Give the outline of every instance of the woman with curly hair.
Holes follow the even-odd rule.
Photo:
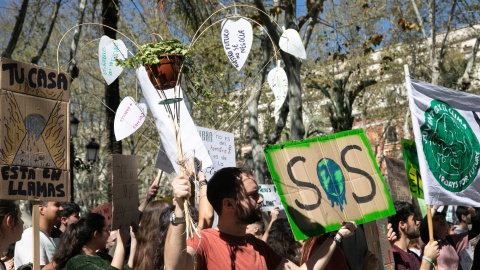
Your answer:
[[[56,269],[74,270],[87,269],[96,270],[104,269],[113,270],[122,269],[124,264],[125,246],[129,238],[129,233],[121,228],[118,233],[116,250],[111,264],[95,254],[97,250],[105,248],[110,232],[105,219],[102,215],[95,213],[88,213],[76,223],[70,224],[62,235],[53,258],[54,264]]]
[[[161,207],[165,204],[161,201],[153,201],[148,204],[143,213],[139,228],[136,234],[136,241],[137,241],[135,254],[134,256],[132,270],[157,269],[164,269],[164,252],[165,242],[170,222],[171,215],[175,208],[175,206]],[[198,222],[198,212],[194,207],[190,207],[190,211],[195,222]]]
[[[21,213],[19,207],[15,201],[7,200],[0,200],[0,250],[4,251],[9,245],[18,241],[21,239],[23,231],[23,226],[24,222],[21,218]],[[6,267],[3,261],[0,260],[0,270],[6,270]]]
[[[301,244],[295,240],[292,230],[289,223],[287,219],[277,219],[272,223],[268,233],[268,237],[266,243],[273,249],[284,257],[293,262],[297,265],[299,265],[300,256],[301,248]]]

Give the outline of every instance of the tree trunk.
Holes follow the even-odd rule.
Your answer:
[[[51,21],[48,32],[44,39],[43,43],[36,56],[31,59],[31,63],[34,64],[38,64],[38,63],[44,52],[47,46],[53,30],[57,17],[61,4],[62,0],[57,0],[57,2],[55,6],[55,9],[51,17]]]
[[[432,71],[432,75],[431,82],[433,84],[438,85],[440,76],[440,73],[438,60],[436,56],[436,35],[435,24],[436,18],[435,9],[436,3],[435,5],[435,0],[429,0],[429,9],[430,31],[430,40],[429,44],[430,48],[429,52],[430,56],[430,66]]]
[[[114,133],[114,124],[115,112],[118,107],[120,103],[119,84],[119,79],[116,79],[112,84],[108,85],[105,84],[105,102],[107,106],[106,111],[106,124],[108,136],[108,142],[107,140],[109,154],[122,154],[122,145],[121,141],[116,141]],[[102,0],[102,14],[104,14],[102,19],[102,23],[107,26],[117,29],[118,16],[118,12],[117,8],[119,4],[119,0]],[[104,34],[112,39],[116,39],[116,31],[103,26]]]
[[[79,25],[83,24],[84,17],[86,8],[86,0],[81,0],[78,7],[78,14],[76,22],[77,22],[77,26],[74,31],[74,36],[72,42],[70,46],[70,59],[69,64],[67,68],[67,73],[71,75],[71,80],[75,79],[79,74],[79,70],[76,64],[77,62],[75,58],[76,56],[79,41],[81,32],[82,26],[78,26]],[[95,8],[96,4],[95,6],[94,4],[94,10]]]
[[[267,69],[262,67],[268,65],[271,52],[271,46],[270,41],[266,35],[263,35],[261,40],[262,58],[258,70],[262,70],[262,73],[256,77],[253,87],[251,89],[251,95],[255,98],[248,104],[249,124],[249,137],[252,150],[254,177],[258,183],[263,184],[265,183],[266,164],[265,157],[263,152],[258,130],[258,105],[261,93],[261,90],[265,80]]]
[[[14,51],[22,30],[26,15],[29,0],[23,0],[21,7],[19,11],[19,16],[18,14],[17,19],[8,44],[6,50],[2,53],[2,57],[10,58],[11,60],[13,52]]]
[[[465,70],[463,76],[458,79],[456,89],[461,91],[465,91],[469,89],[471,85],[471,81],[474,67],[478,50],[480,43],[480,34],[477,38],[475,43],[472,49],[472,52],[470,56]]]

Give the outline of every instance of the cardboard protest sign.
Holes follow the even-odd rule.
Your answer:
[[[207,180],[211,178],[215,172],[222,168],[227,167],[236,167],[235,155],[235,151],[234,134],[222,131],[215,130],[196,126],[199,135],[202,140],[203,144],[207,150],[212,161],[212,165],[205,169],[204,170]]]
[[[367,242],[368,250],[375,254],[378,259],[380,265],[383,269],[387,270],[391,270],[395,269],[395,265],[394,258],[390,243],[387,237],[388,229],[387,231],[388,219],[386,218],[382,218],[377,220],[368,222],[364,224],[365,237]]]
[[[480,172],[480,96],[450,89],[411,79],[407,75],[406,82],[413,127],[420,170],[422,178],[425,203],[429,205],[465,205],[480,207]]]
[[[157,157],[160,161],[166,158],[159,155],[165,155],[171,162],[171,166],[162,166],[162,163],[156,163],[161,166],[157,168],[167,172],[172,165],[177,174],[180,174],[180,167],[178,164],[178,154],[174,128],[172,119],[165,106],[169,106],[171,111],[179,113],[180,123],[180,132],[181,142],[184,160],[188,160],[194,156],[202,161],[202,171],[212,165],[212,161],[201,139],[198,135],[196,128],[192,119],[183,100],[170,104],[159,104],[163,99],[158,91],[151,82],[144,67],[140,67],[137,71],[137,75],[142,89],[143,94],[153,116],[165,151],[159,151]],[[163,91],[167,99],[175,98],[174,88]]]
[[[5,199],[18,200],[69,201],[70,189],[70,180],[69,107],[70,81],[67,74],[53,70],[0,57],[0,80],[1,84],[0,95],[0,168],[1,175],[0,198]]]
[[[108,202],[108,203],[101,205],[91,210],[92,213],[96,213],[100,214],[104,216],[106,220],[106,225],[109,226],[111,225],[112,221],[112,202]]]
[[[262,206],[262,211],[270,211],[276,206],[280,207],[279,208],[279,209],[283,209],[283,204],[282,206],[281,201],[276,188],[275,185],[271,184],[259,184],[259,191],[260,197],[261,195],[263,199]]]
[[[410,188],[412,196],[417,198],[424,199],[422,181],[419,168],[418,157],[415,142],[414,140],[401,139],[402,146],[406,173]]]
[[[407,176],[406,176],[404,163],[402,160],[385,157],[387,173],[388,173],[388,183],[390,187],[389,190],[391,197],[393,201],[398,201],[411,202],[412,196],[410,190],[409,184],[407,180]]]
[[[137,160],[136,156],[120,155],[110,155],[110,164],[112,173],[111,177],[112,185],[112,230],[116,230],[121,226],[130,226],[131,222],[139,222],[138,208],[139,204],[138,192],[137,165]]]
[[[240,71],[247,59],[250,51],[253,40],[253,32],[251,23],[247,20],[243,18],[235,21],[229,19],[225,19],[222,23],[221,37],[225,52],[229,60],[234,67],[239,71]]]
[[[339,229],[341,221],[354,221],[359,224],[391,215],[396,213],[387,188],[374,158],[368,140],[361,129],[300,141],[267,146],[265,152],[267,163],[276,187],[285,209],[296,239],[300,240]]]

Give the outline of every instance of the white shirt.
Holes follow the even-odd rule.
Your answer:
[[[14,265],[14,269],[26,264],[33,263],[33,231],[32,226],[23,231],[21,240],[17,242],[15,248]],[[44,266],[52,262],[54,253],[59,240],[58,238],[52,238],[46,235],[44,232],[40,230],[40,266]]]

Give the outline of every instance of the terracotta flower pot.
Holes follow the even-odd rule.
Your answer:
[[[150,80],[156,89],[163,90],[173,88],[176,84],[179,77],[180,69],[182,65],[183,59],[183,55],[179,54],[171,54],[167,55],[160,55],[159,58],[160,62],[158,64],[144,65]]]

